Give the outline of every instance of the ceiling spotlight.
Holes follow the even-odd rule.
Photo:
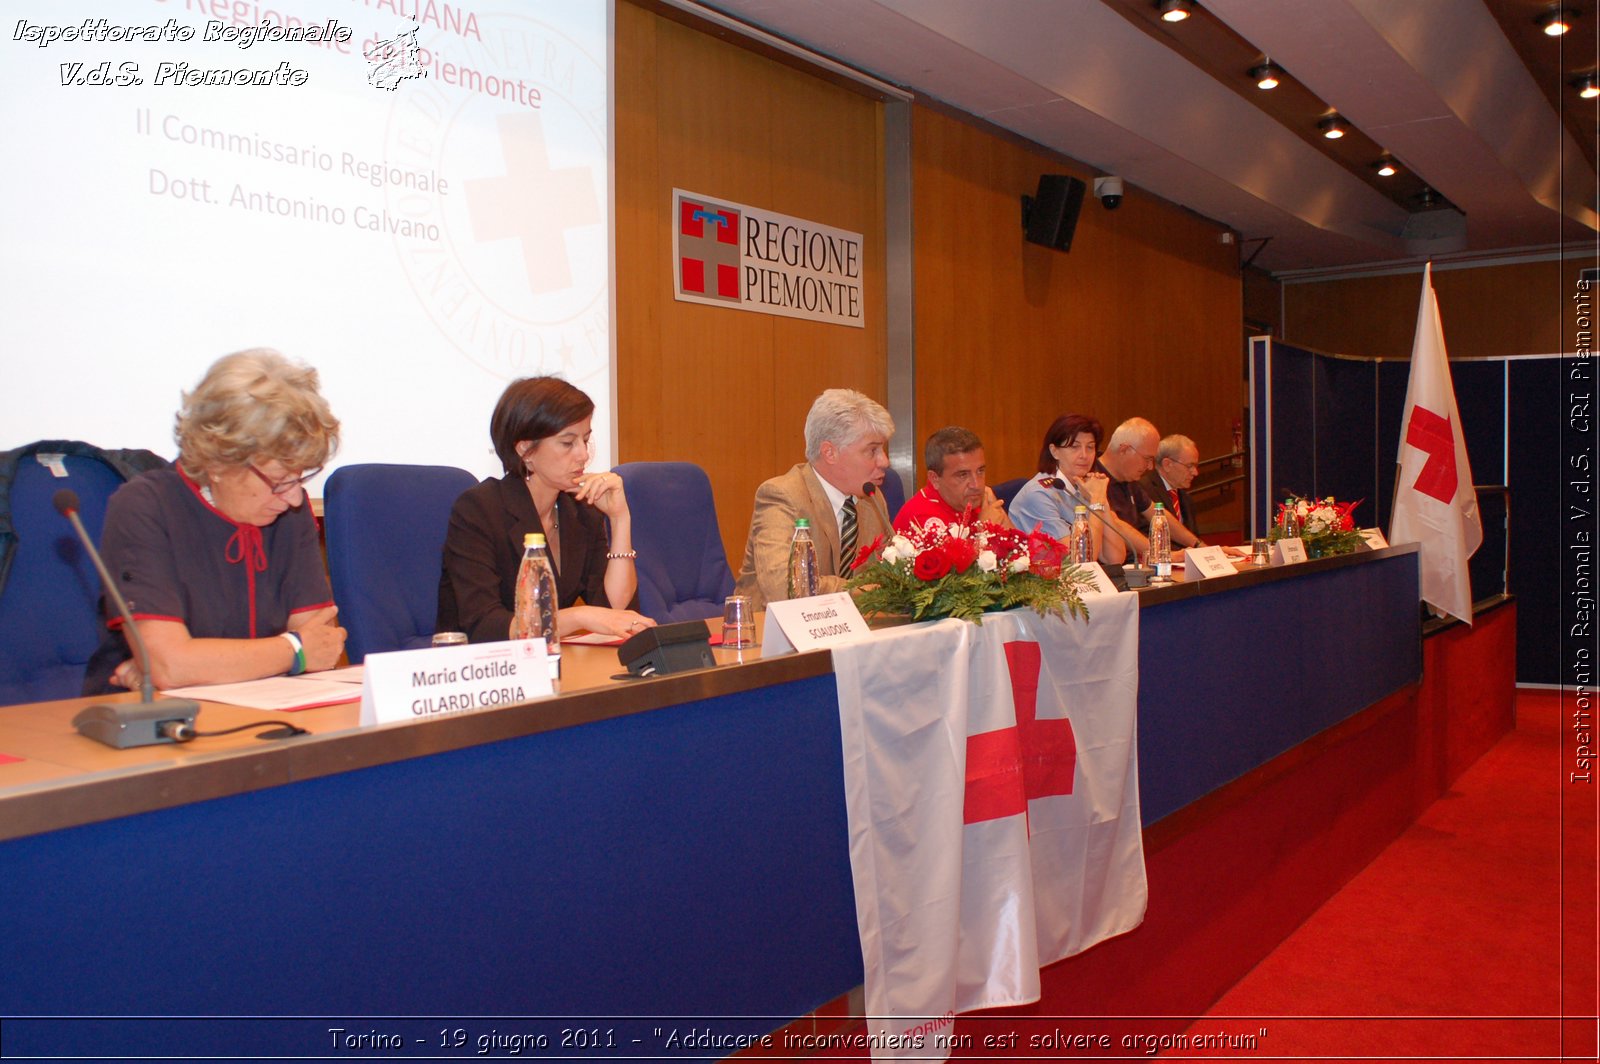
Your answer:
[[[1577,78],[1572,84],[1578,91],[1580,97],[1586,99],[1592,99],[1600,96],[1600,76],[1595,73],[1590,73]]]
[[[1161,20],[1171,23],[1180,22],[1190,17],[1193,12],[1190,0],[1160,0],[1159,7]]]
[[[1276,88],[1280,83],[1279,75],[1280,71],[1271,62],[1266,62],[1249,70],[1249,77],[1254,80],[1258,88],[1262,90],[1270,90]]]
[[[1572,28],[1572,21],[1576,16],[1577,12],[1569,8],[1561,7],[1555,7],[1541,15],[1535,20],[1537,24],[1546,35],[1554,37],[1564,35]]]
[[[1387,158],[1383,158],[1372,164],[1378,175],[1382,177],[1389,177],[1393,176],[1398,172],[1398,168],[1394,161]]]
[[[1347,126],[1336,116],[1330,116],[1318,122],[1318,127],[1324,137],[1330,140],[1342,138],[1347,132]]]

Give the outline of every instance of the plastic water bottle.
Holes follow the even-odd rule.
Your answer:
[[[560,676],[560,641],[557,632],[558,597],[553,570],[543,533],[526,533],[524,540],[524,553],[517,575],[514,616],[510,636],[515,640],[544,637],[550,662],[552,679]]]
[[[788,598],[793,599],[814,596],[818,591],[817,569],[815,544],[811,536],[809,518],[798,518],[796,522],[789,555],[788,586]]]
[[[1095,562],[1092,532],[1089,523],[1089,514],[1086,506],[1078,503],[1074,509],[1074,516],[1070,546],[1070,560],[1075,566]]]
[[[1153,512],[1150,519],[1149,544],[1151,562],[1154,568],[1153,583],[1172,583],[1172,557],[1170,528],[1167,515],[1161,503],[1155,503]]]

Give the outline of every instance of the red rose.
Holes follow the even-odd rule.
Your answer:
[[[938,548],[930,548],[919,553],[913,562],[913,574],[920,580],[931,582],[940,579],[950,571],[951,565],[949,558]]]
[[[951,537],[945,540],[941,545],[942,552],[949,561],[949,567],[960,573],[966,572],[977,559],[977,550],[967,539]]]
[[[861,547],[849,568],[853,572],[863,566],[869,558],[877,553],[882,544],[883,537],[880,533],[872,542]]]
[[[1028,545],[1030,560],[1029,571],[1045,579],[1054,579],[1060,575],[1062,562],[1066,553],[1065,545],[1040,531],[1036,530],[1028,535]]]

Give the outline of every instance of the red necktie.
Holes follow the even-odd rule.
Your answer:
[[[1171,501],[1171,511],[1175,517],[1181,521],[1182,517],[1179,504],[1179,496],[1177,491],[1169,488],[1168,491]]]

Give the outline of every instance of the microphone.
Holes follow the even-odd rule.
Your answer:
[[[876,485],[872,481],[863,482],[861,494],[865,497],[870,497],[878,490]]]
[[[1127,546],[1129,555],[1134,561],[1133,565],[1124,567],[1123,571],[1130,588],[1146,587],[1153,570],[1139,563],[1139,547],[1118,526],[1108,521],[1097,511],[1090,509],[1089,513],[1120,538]],[[1087,506],[1087,500],[1070,489],[1066,481],[1058,477],[1047,477],[1039,479],[1041,486],[1059,491],[1075,499],[1082,499]]]
[[[93,562],[107,591],[121,614],[125,633],[134,652],[142,678],[142,700],[136,703],[98,704],[87,707],[74,717],[73,724],[81,734],[109,746],[121,749],[178,741],[192,737],[195,718],[199,710],[198,702],[186,699],[155,699],[148,652],[131,612],[79,517],[79,498],[72,489],[60,489],[53,497],[54,507],[70,522]]]

